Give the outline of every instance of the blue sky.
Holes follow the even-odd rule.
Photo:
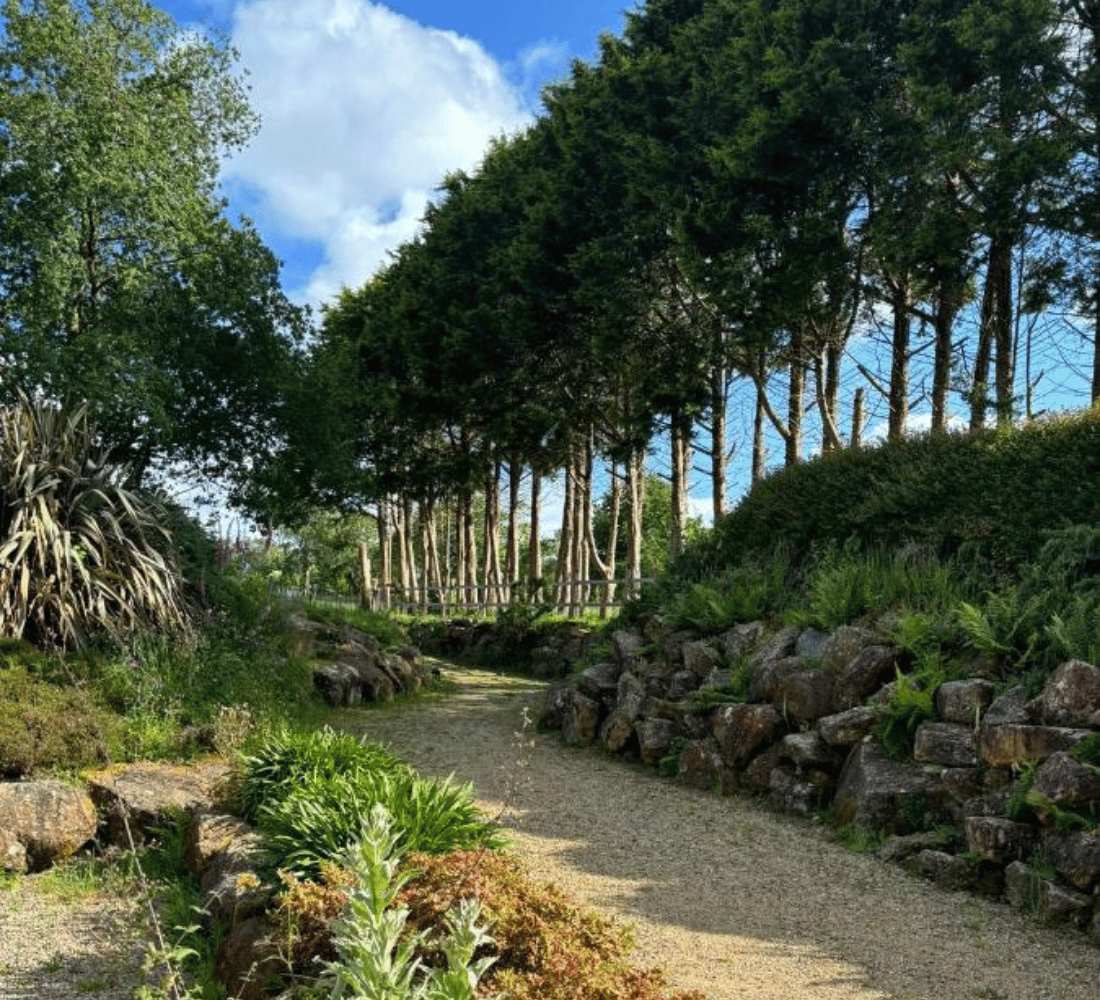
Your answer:
[[[526,5],[507,0],[477,0],[471,3],[413,0],[390,6],[366,0],[166,0],[158,5],[185,27],[204,24],[227,33],[249,75],[252,102],[264,124],[251,146],[225,163],[221,180],[233,214],[251,215],[268,245],[284,262],[284,286],[294,300],[320,306],[344,286],[362,286],[391,250],[412,236],[427,201],[448,170],[475,168],[490,138],[522,128],[538,110],[540,88],[566,75],[572,58],[593,58],[601,31],[620,33],[630,0],[562,0]]]

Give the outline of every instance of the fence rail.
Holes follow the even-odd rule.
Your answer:
[[[536,589],[532,594],[521,586],[483,585],[450,586],[441,591],[437,588],[419,587],[408,590],[399,586],[376,586],[370,589],[365,602],[359,597],[309,588],[272,588],[278,596],[336,607],[356,607],[364,605],[376,610],[389,610],[405,613],[440,614],[496,612],[514,605],[521,596],[535,604],[545,604],[554,612],[576,617],[594,610],[604,615],[636,594],[642,584],[653,582],[652,578],[570,581]]]

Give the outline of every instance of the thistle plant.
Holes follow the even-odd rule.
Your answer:
[[[427,941],[424,933],[410,933],[406,927],[410,909],[393,905],[400,891],[414,875],[399,871],[398,845],[401,838],[386,807],[377,804],[371,811],[362,839],[352,846],[342,860],[359,883],[350,893],[344,915],[332,925],[334,943],[339,959],[326,965],[322,980],[332,1000],[473,1000],[479,980],[494,960],[491,956],[474,961],[476,950],[491,942],[486,926],[479,924],[480,904],[474,899],[465,899],[444,916],[449,933],[440,944],[448,962],[445,971],[425,967],[416,952]]]

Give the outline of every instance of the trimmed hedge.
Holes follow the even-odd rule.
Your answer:
[[[857,539],[863,547],[920,545],[944,557],[964,553],[986,563],[995,574],[1014,579],[1035,556],[1051,529],[1100,522],[1100,410],[1039,421],[1020,429],[931,434],[869,448],[832,452],[767,477],[708,535],[685,552],[672,573],[682,579],[700,579],[783,546],[797,565],[816,548]]]

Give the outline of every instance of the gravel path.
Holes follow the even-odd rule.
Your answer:
[[[568,749],[557,736],[537,734],[523,723],[543,688],[538,683],[489,673],[447,669],[460,688],[455,696],[378,711],[348,711],[337,717],[339,725],[385,743],[425,774],[473,781],[479,802],[512,829],[517,850],[537,877],[557,882],[583,901],[636,927],[638,964],[663,966],[676,987],[702,990],[713,1000],[976,1000],[1099,1000],[1100,951],[1072,933],[1044,928],[1004,906],[966,895],[945,893],[871,857],[854,854],[830,841],[823,831],[773,814],[747,799],[715,797],[657,777],[652,770],[588,750]]]

